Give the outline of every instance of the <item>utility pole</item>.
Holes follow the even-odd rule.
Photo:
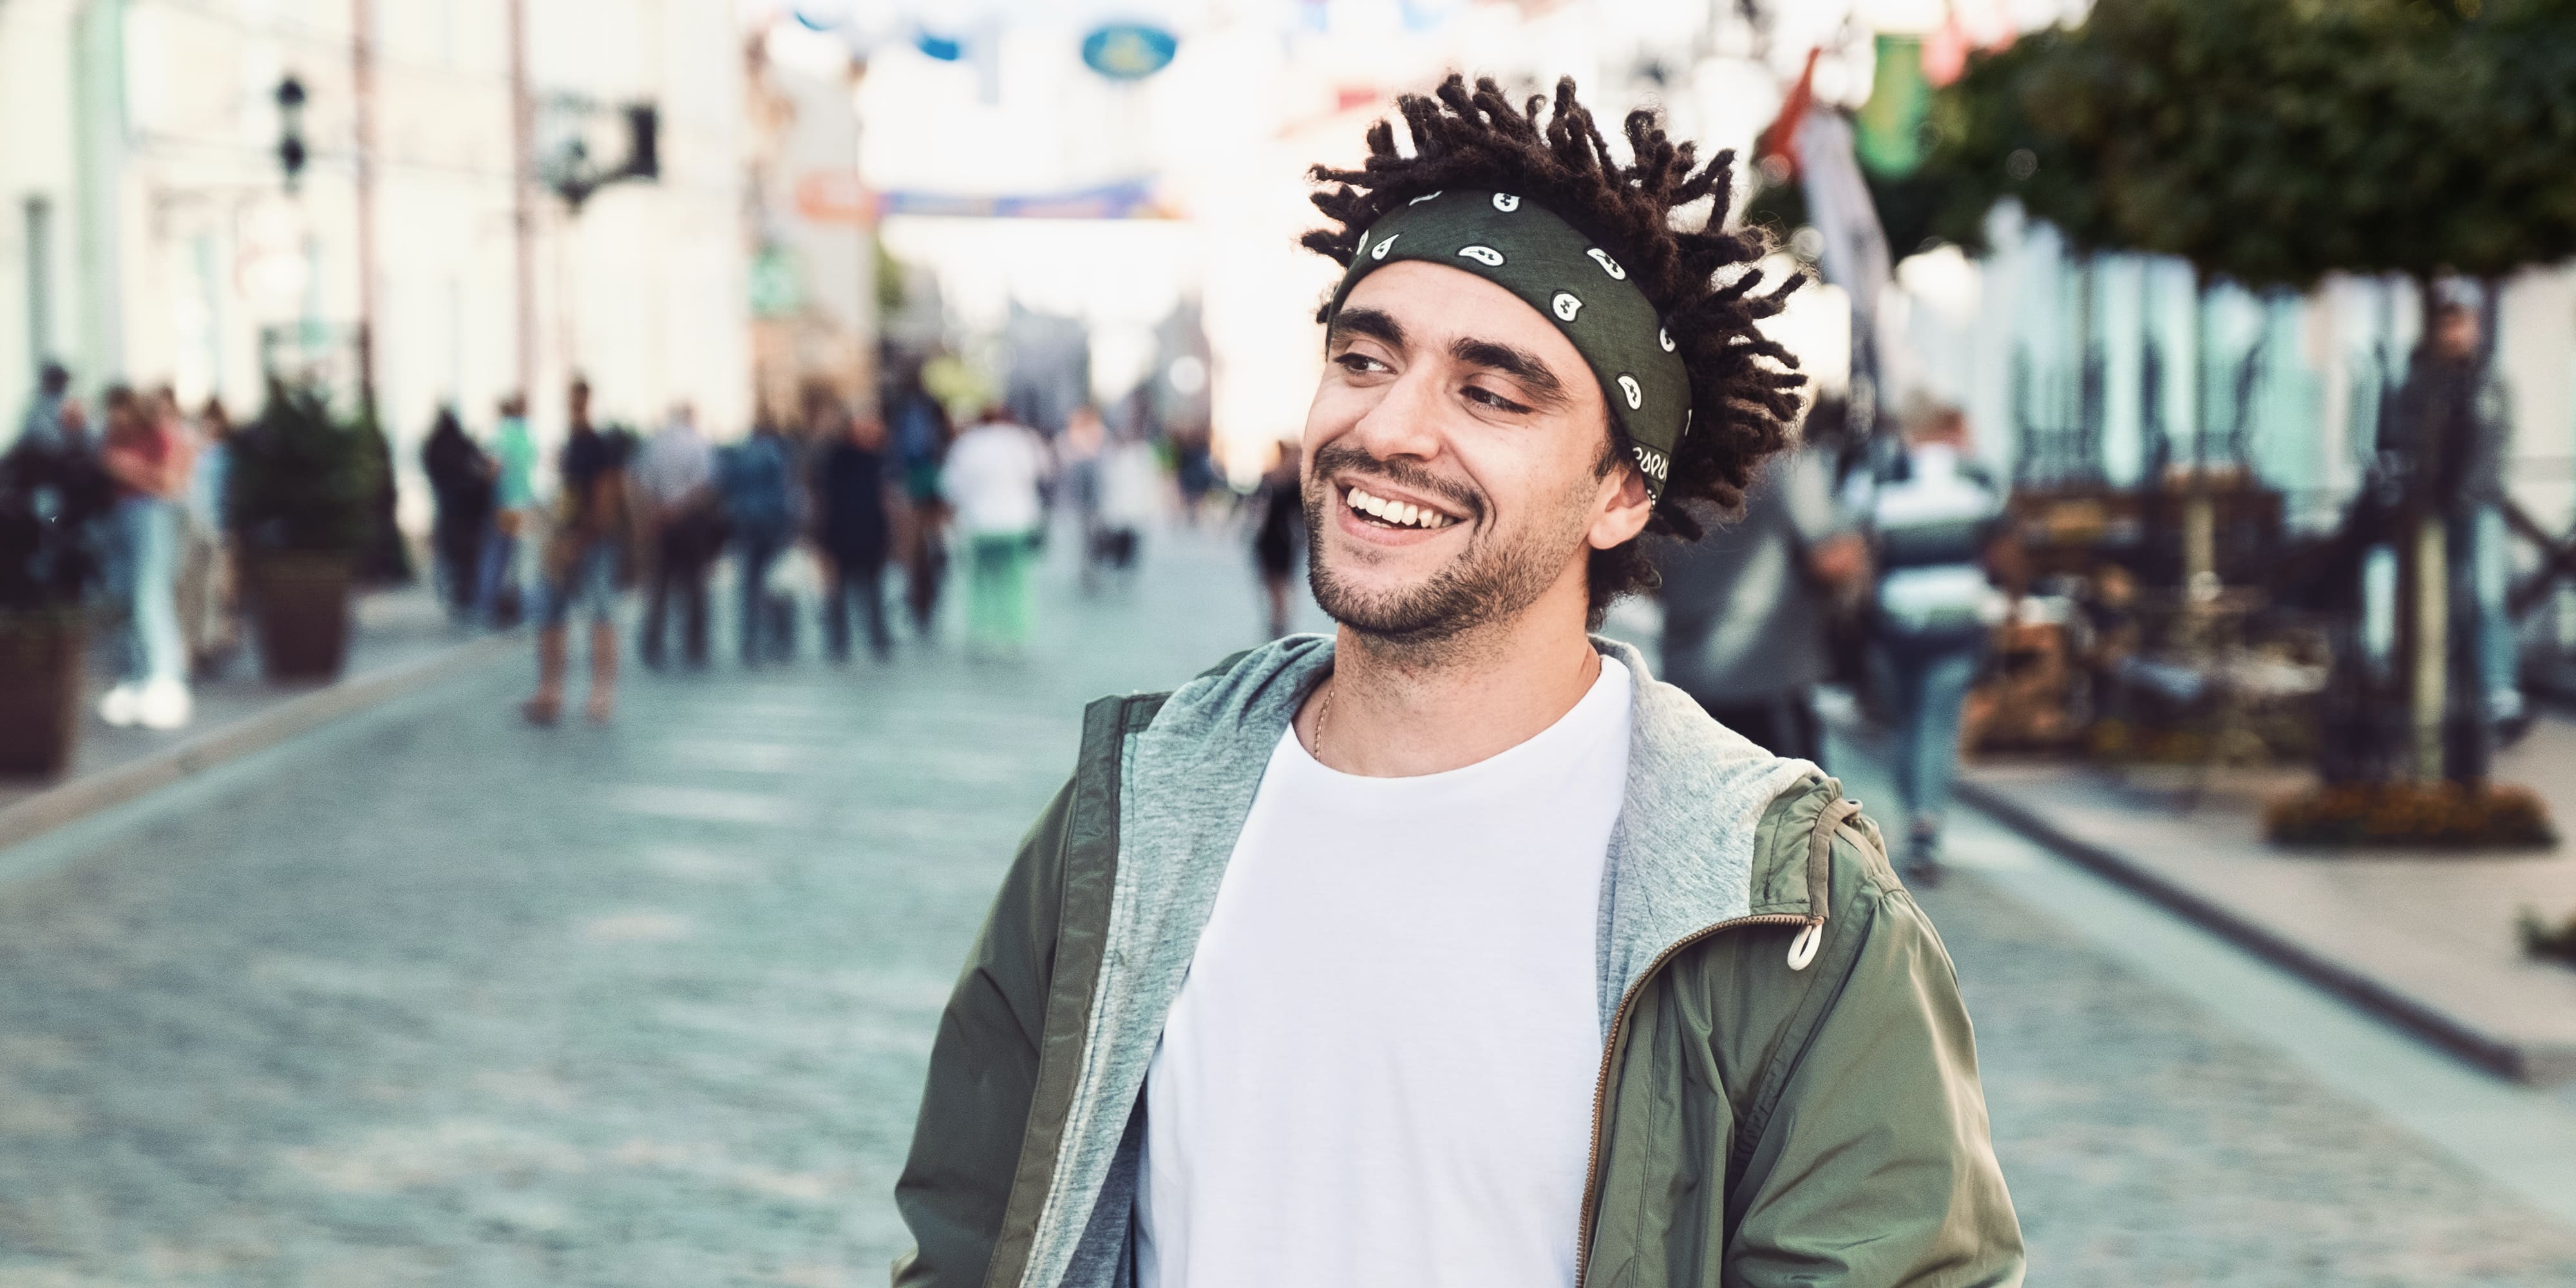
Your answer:
[[[513,177],[512,214],[514,235],[517,391],[522,398],[533,399],[536,374],[536,329],[534,285],[534,111],[527,65],[525,0],[509,0],[508,11]]]
[[[374,0],[351,0],[353,89],[355,132],[355,176],[359,305],[355,343],[361,406],[372,420],[376,413],[374,326],[376,317],[375,168]]]
[[[852,224],[857,243],[854,279],[857,297],[853,316],[854,364],[851,406],[853,414],[873,414],[876,397],[874,379],[878,332],[875,303],[878,297],[876,241],[865,206],[862,162],[865,122],[859,111],[859,88],[867,70],[867,63],[854,57],[850,65],[846,86],[852,121],[852,191],[862,201],[853,211]]]

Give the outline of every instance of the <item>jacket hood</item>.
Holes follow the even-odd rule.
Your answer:
[[[1302,635],[1273,642],[1193,680],[1170,695],[1148,723],[1126,731],[1119,795],[1119,848],[1107,938],[1072,1105],[1023,1284],[1057,1285],[1077,1259],[1101,1250],[1083,1234],[1117,1155],[1171,1005],[1176,999],[1268,761],[1305,695],[1330,672],[1334,644],[1328,636]],[[1634,679],[1631,738],[1625,797],[1607,857],[1599,907],[1599,998],[1604,1037],[1620,1001],[1670,948],[1706,928],[1752,915],[1821,915],[1810,903],[1807,836],[1779,837],[1763,815],[1776,798],[1804,785],[1817,800],[1799,802],[1809,819],[1839,792],[1812,763],[1776,757],[1716,723],[1682,690],[1654,681],[1639,650],[1596,636],[1595,648],[1625,665]]]

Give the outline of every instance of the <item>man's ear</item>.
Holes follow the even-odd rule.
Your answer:
[[[1653,505],[1643,474],[1633,462],[1623,462],[1612,475],[1604,479],[1604,495],[1588,534],[1589,545],[1597,549],[1612,549],[1635,538],[1643,531],[1651,515]]]

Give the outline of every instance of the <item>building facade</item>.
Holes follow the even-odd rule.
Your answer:
[[[751,417],[745,95],[735,10],[712,0],[439,0],[4,0],[0,12],[0,184],[9,204],[0,253],[0,402],[11,434],[43,360],[64,361],[86,392],[115,381],[172,387],[187,404],[219,396],[241,417],[257,408],[266,370],[314,368],[354,399],[359,321],[371,320],[373,383],[415,522],[426,513],[415,446],[440,405],[453,405],[479,430],[502,395],[529,385],[541,442],[562,432],[562,387],[576,371],[592,381],[601,418],[646,424],[686,399],[719,431]],[[548,187],[577,141],[591,171],[619,164],[628,146],[625,107],[655,108],[658,176],[603,186],[576,207]],[[523,289],[513,53],[524,53],[534,175]],[[306,161],[290,186],[279,143],[290,130],[302,140]],[[371,181],[371,240],[360,233],[362,160]],[[303,91],[300,109],[281,105],[279,88],[290,79]]]

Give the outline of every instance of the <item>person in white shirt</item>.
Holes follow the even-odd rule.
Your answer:
[[[636,472],[653,557],[639,638],[639,654],[646,666],[659,668],[663,661],[669,603],[675,595],[681,604],[683,655],[690,666],[704,666],[708,659],[708,570],[722,543],[721,521],[715,498],[713,449],[696,427],[691,404],[675,403],[668,422],[644,446]]]
[[[2021,1282],[2021,1240],[1989,1141],[1970,1028],[1940,943],[1838,783],[1724,729],[1627,646],[1589,635],[1614,599],[1650,582],[1641,536],[1701,537],[1681,501],[1731,508],[1795,410],[1793,361],[1756,329],[1786,292],[1761,286],[1762,238],[1726,232],[1728,163],[1700,166],[1643,111],[1627,123],[1635,164],[1616,162],[1565,81],[1553,115],[1452,76],[1433,98],[1405,95],[1410,151],[1379,125],[1362,168],[1315,170],[1327,226],[1304,239],[1345,269],[1321,315],[1325,361],[1297,453],[1311,589],[1336,631],[1273,640],[1164,693],[1102,698],[1086,712],[1077,769],[1015,857],[937,1028],[912,1151],[895,1197],[918,1246],[894,1268],[898,1288],[1562,1288],[1688,1284],[2005,1288]]]
[[[1047,446],[1033,430],[1017,423],[999,406],[987,410],[978,423],[957,437],[943,463],[942,491],[954,510],[954,525],[967,541],[969,558],[967,637],[971,648],[988,654],[1012,655],[1027,647],[1034,618],[1030,572],[1044,515],[1040,489],[1051,468]]]
[[[2004,516],[2004,494],[1984,469],[1969,458],[1966,416],[1954,406],[1926,405],[1909,414],[1904,449],[1873,470],[1856,473],[1845,486],[1849,509],[1862,518],[1878,568],[1871,621],[1873,679],[1889,710],[1894,734],[1894,785],[1909,822],[1903,867],[1915,884],[1932,885],[1940,879],[1941,830],[1959,757],[1963,707],[1982,663],[1988,633],[2003,614],[2002,596],[1990,583],[1988,568]]]

